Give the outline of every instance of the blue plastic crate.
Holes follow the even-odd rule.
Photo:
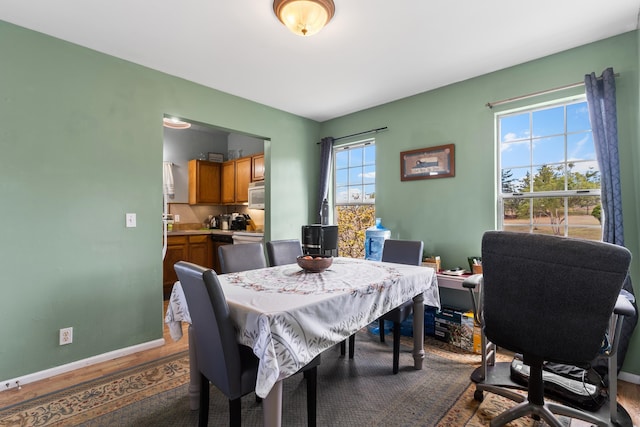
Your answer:
[[[438,309],[431,306],[425,306],[424,319],[424,329],[425,335],[435,336],[435,320]],[[400,325],[400,331],[401,335],[411,337],[413,336],[413,314],[407,317]],[[379,335],[379,326],[378,321],[374,321],[367,326],[369,332],[376,335]],[[389,321],[384,322],[385,335],[392,333],[393,327],[393,322]]]

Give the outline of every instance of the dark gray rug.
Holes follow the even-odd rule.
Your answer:
[[[377,336],[365,332],[359,332],[356,339],[355,359],[351,360],[340,354],[339,345],[324,352],[318,374],[317,425],[322,426],[436,426],[470,384],[469,375],[476,365],[469,362],[480,357],[460,354],[455,357],[445,357],[442,351],[427,348],[423,371],[414,370],[411,352],[411,341],[403,337],[400,358],[400,373],[392,375],[392,338],[381,344]],[[197,411],[189,410],[186,384],[135,402],[81,425],[90,426],[196,426],[198,418]],[[284,380],[283,395],[283,426],[306,426],[306,386],[302,374]],[[209,426],[228,426],[228,401],[216,388],[212,386]],[[255,395],[251,394],[242,399],[242,426],[262,426],[262,407],[255,400]]]

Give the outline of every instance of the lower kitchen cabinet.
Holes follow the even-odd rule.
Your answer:
[[[188,261],[202,266],[210,268],[212,267],[211,240],[210,235],[206,234],[202,235],[189,236],[188,255]]]
[[[209,268],[213,268],[212,240],[208,234],[199,234],[195,235],[168,236],[167,241],[167,250],[163,264],[163,292],[165,299],[170,295],[173,285],[178,280],[174,268],[174,264],[179,261],[187,261]]]

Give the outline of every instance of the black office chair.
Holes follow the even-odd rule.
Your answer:
[[[221,272],[223,274],[243,271],[263,268],[267,268],[267,264],[262,243],[248,243],[244,244],[223,245],[218,248]]]
[[[214,271],[185,261],[179,261],[174,267],[184,293],[192,322],[192,331],[195,335],[196,358],[200,379],[199,426],[207,426],[209,409],[209,382],[213,383],[229,400],[230,426],[241,426],[241,397],[255,390],[256,381],[259,361],[250,347],[239,344],[224,294]],[[316,426],[316,403],[317,367],[321,361],[319,355],[303,368],[307,382],[307,396],[308,426]]]
[[[423,250],[423,241],[417,241],[393,240],[389,239],[384,242],[382,257],[382,261],[387,262],[411,265],[421,265]],[[408,318],[413,312],[413,300],[409,300],[385,314],[378,319],[380,332],[380,338],[381,342],[385,342],[384,321],[387,320],[393,322],[393,374],[397,374],[399,370],[400,328],[402,322]],[[355,335],[349,336],[349,358],[353,358],[355,345]],[[341,342],[341,352],[344,356],[345,350],[345,343]]]
[[[520,403],[491,420],[491,426],[501,426],[526,415],[533,415],[556,427],[563,426],[554,414],[580,419],[601,426],[608,426],[610,421],[576,408],[544,401],[543,365],[545,361],[583,367],[587,367],[599,354],[615,308],[623,315],[632,314],[634,307],[619,295],[629,267],[631,255],[627,249],[612,244],[545,235],[492,231],[484,234],[482,242],[483,275],[474,277],[481,287],[481,308],[475,308],[484,333],[483,346],[488,349],[487,343],[521,354],[524,365],[523,370],[528,373],[526,398],[512,390],[519,386],[509,380],[510,364],[496,365],[488,371],[484,353],[482,378],[472,377],[476,383],[476,400],[478,392],[486,391],[501,395]],[[615,327],[617,337],[622,321],[621,317]]]
[[[271,266],[275,266],[289,264],[295,264],[298,256],[303,255],[302,246],[300,240],[294,239],[288,240],[279,240],[267,242],[266,245],[267,253],[269,260]]]

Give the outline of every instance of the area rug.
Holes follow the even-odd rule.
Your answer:
[[[482,405],[473,399],[474,387],[468,378],[480,362],[480,356],[468,353],[447,344],[429,338],[425,340],[425,357],[423,371],[414,371],[411,351],[412,341],[408,338],[402,338],[399,373],[392,376],[392,339],[380,344],[377,336],[364,331],[357,334],[354,360],[340,355],[338,346],[324,352],[318,372],[317,421],[318,426],[399,426],[470,427],[487,426],[491,418],[514,403],[487,393]],[[197,426],[198,413],[190,410],[187,394],[189,374],[187,353],[180,353],[9,407],[0,409],[0,426]],[[283,426],[306,425],[306,385],[301,374],[284,380],[283,395]],[[210,426],[228,425],[228,401],[216,388],[211,387]],[[262,407],[251,394],[242,400],[242,426],[262,426]],[[511,425],[521,427],[533,425],[532,419]]]
[[[4,408],[0,408],[0,426],[52,426],[75,426],[109,413],[113,413],[127,406],[136,406],[138,403],[167,391],[178,389],[189,381],[189,361],[187,352],[185,351],[83,383]]]

